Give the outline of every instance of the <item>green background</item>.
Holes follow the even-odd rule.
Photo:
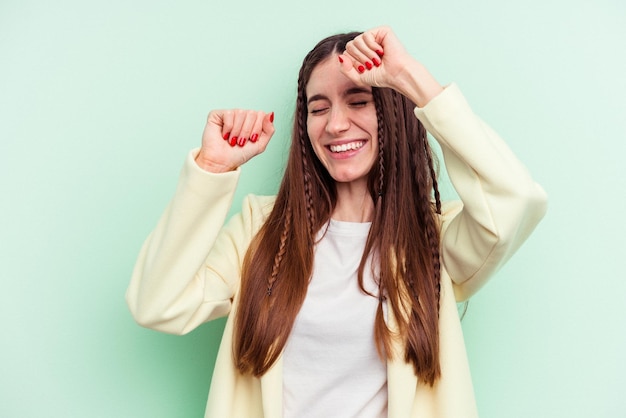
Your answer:
[[[198,146],[208,110],[221,107],[256,108],[276,112],[277,133],[266,153],[245,167],[234,208],[245,193],[274,193],[282,170],[295,95],[296,72],[305,53],[322,37],[336,32],[390,24],[410,51],[427,65],[442,83],[457,82],[478,114],[488,121],[505,139],[550,195],[549,213],[525,246],[471,302],[463,323],[481,417],[626,417],[626,349],[625,296],[626,170],[622,161],[626,152],[626,3],[620,0],[432,1],[398,0],[346,2],[322,0],[314,2],[279,1],[66,1],[0,0],[0,284],[0,417],[201,417],[223,321],[208,324],[181,338],[137,327],[126,308],[124,294],[138,250],[172,194],[182,162],[190,148]]]

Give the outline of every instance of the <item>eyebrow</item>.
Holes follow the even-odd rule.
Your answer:
[[[372,94],[372,90],[362,87],[352,87],[344,92],[343,96],[345,97],[347,96],[364,93],[367,94]],[[310,97],[307,101],[307,105],[314,101],[320,100],[324,100],[328,99],[327,97],[321,94],[317,94]]]

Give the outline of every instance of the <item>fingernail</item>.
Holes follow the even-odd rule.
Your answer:
[[[344,62],[341,56],[338,56],[339,62],[342,63]]]
[[[226,140],[228,140],[230,136],[230,132],[227,133],[226,132],[223,136],[223,139]]]
[[[237,144],[238,138],[237,136],[234,136],[230,138],[229,142],[230,146],[235,146]]]
[[[237,143],[240,147],[243,147],[245,145],[246,139],[247,138],[241,137],[240,137]]]
[[[372,60],[374,65],[377,67],[380,66],[381,63],[379,62],[381,61],[376,58],[373,58]]]
[[[250,138],[250,142],[254,143],[255,142],[256,142],[258,138],[258,134],[254,133],[256,134],[253,134]]]
[[[368,60],[365,64],[365,66],[366,66],[368,70],[370,70],[374,67],[373,66]]]
[[[383,57],[384,53],[382,50],[377,50],[375,51],[376,53],[379,57]]]
[[[363,73],[365,71],[365,67],[361,65],[358,66],[358,71],[359,73]]]
[[[269,119],[272,124],[274,120],[274,113],[273,111],[270,115],[270,118]]]

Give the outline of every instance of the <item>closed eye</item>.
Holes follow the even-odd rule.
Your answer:
[[[363,107],[367,105],[368,103],[368,101],[356,101],[349,104],[353,107]]]
[[[313,115],[317,115],[325,113],[330,108],[318,108],[310,110],[310,113]]]

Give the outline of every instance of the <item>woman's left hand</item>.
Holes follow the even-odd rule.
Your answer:
[[[392,29],[386,26],[382,26],[368,30],[347,44],[344,53],[340,55],[340,64],[342,72],[349,78],[357,84],[391,88],[406,96],[421,108],[442,90],[441,86],[421,63],[410,55],[396,36]]]

